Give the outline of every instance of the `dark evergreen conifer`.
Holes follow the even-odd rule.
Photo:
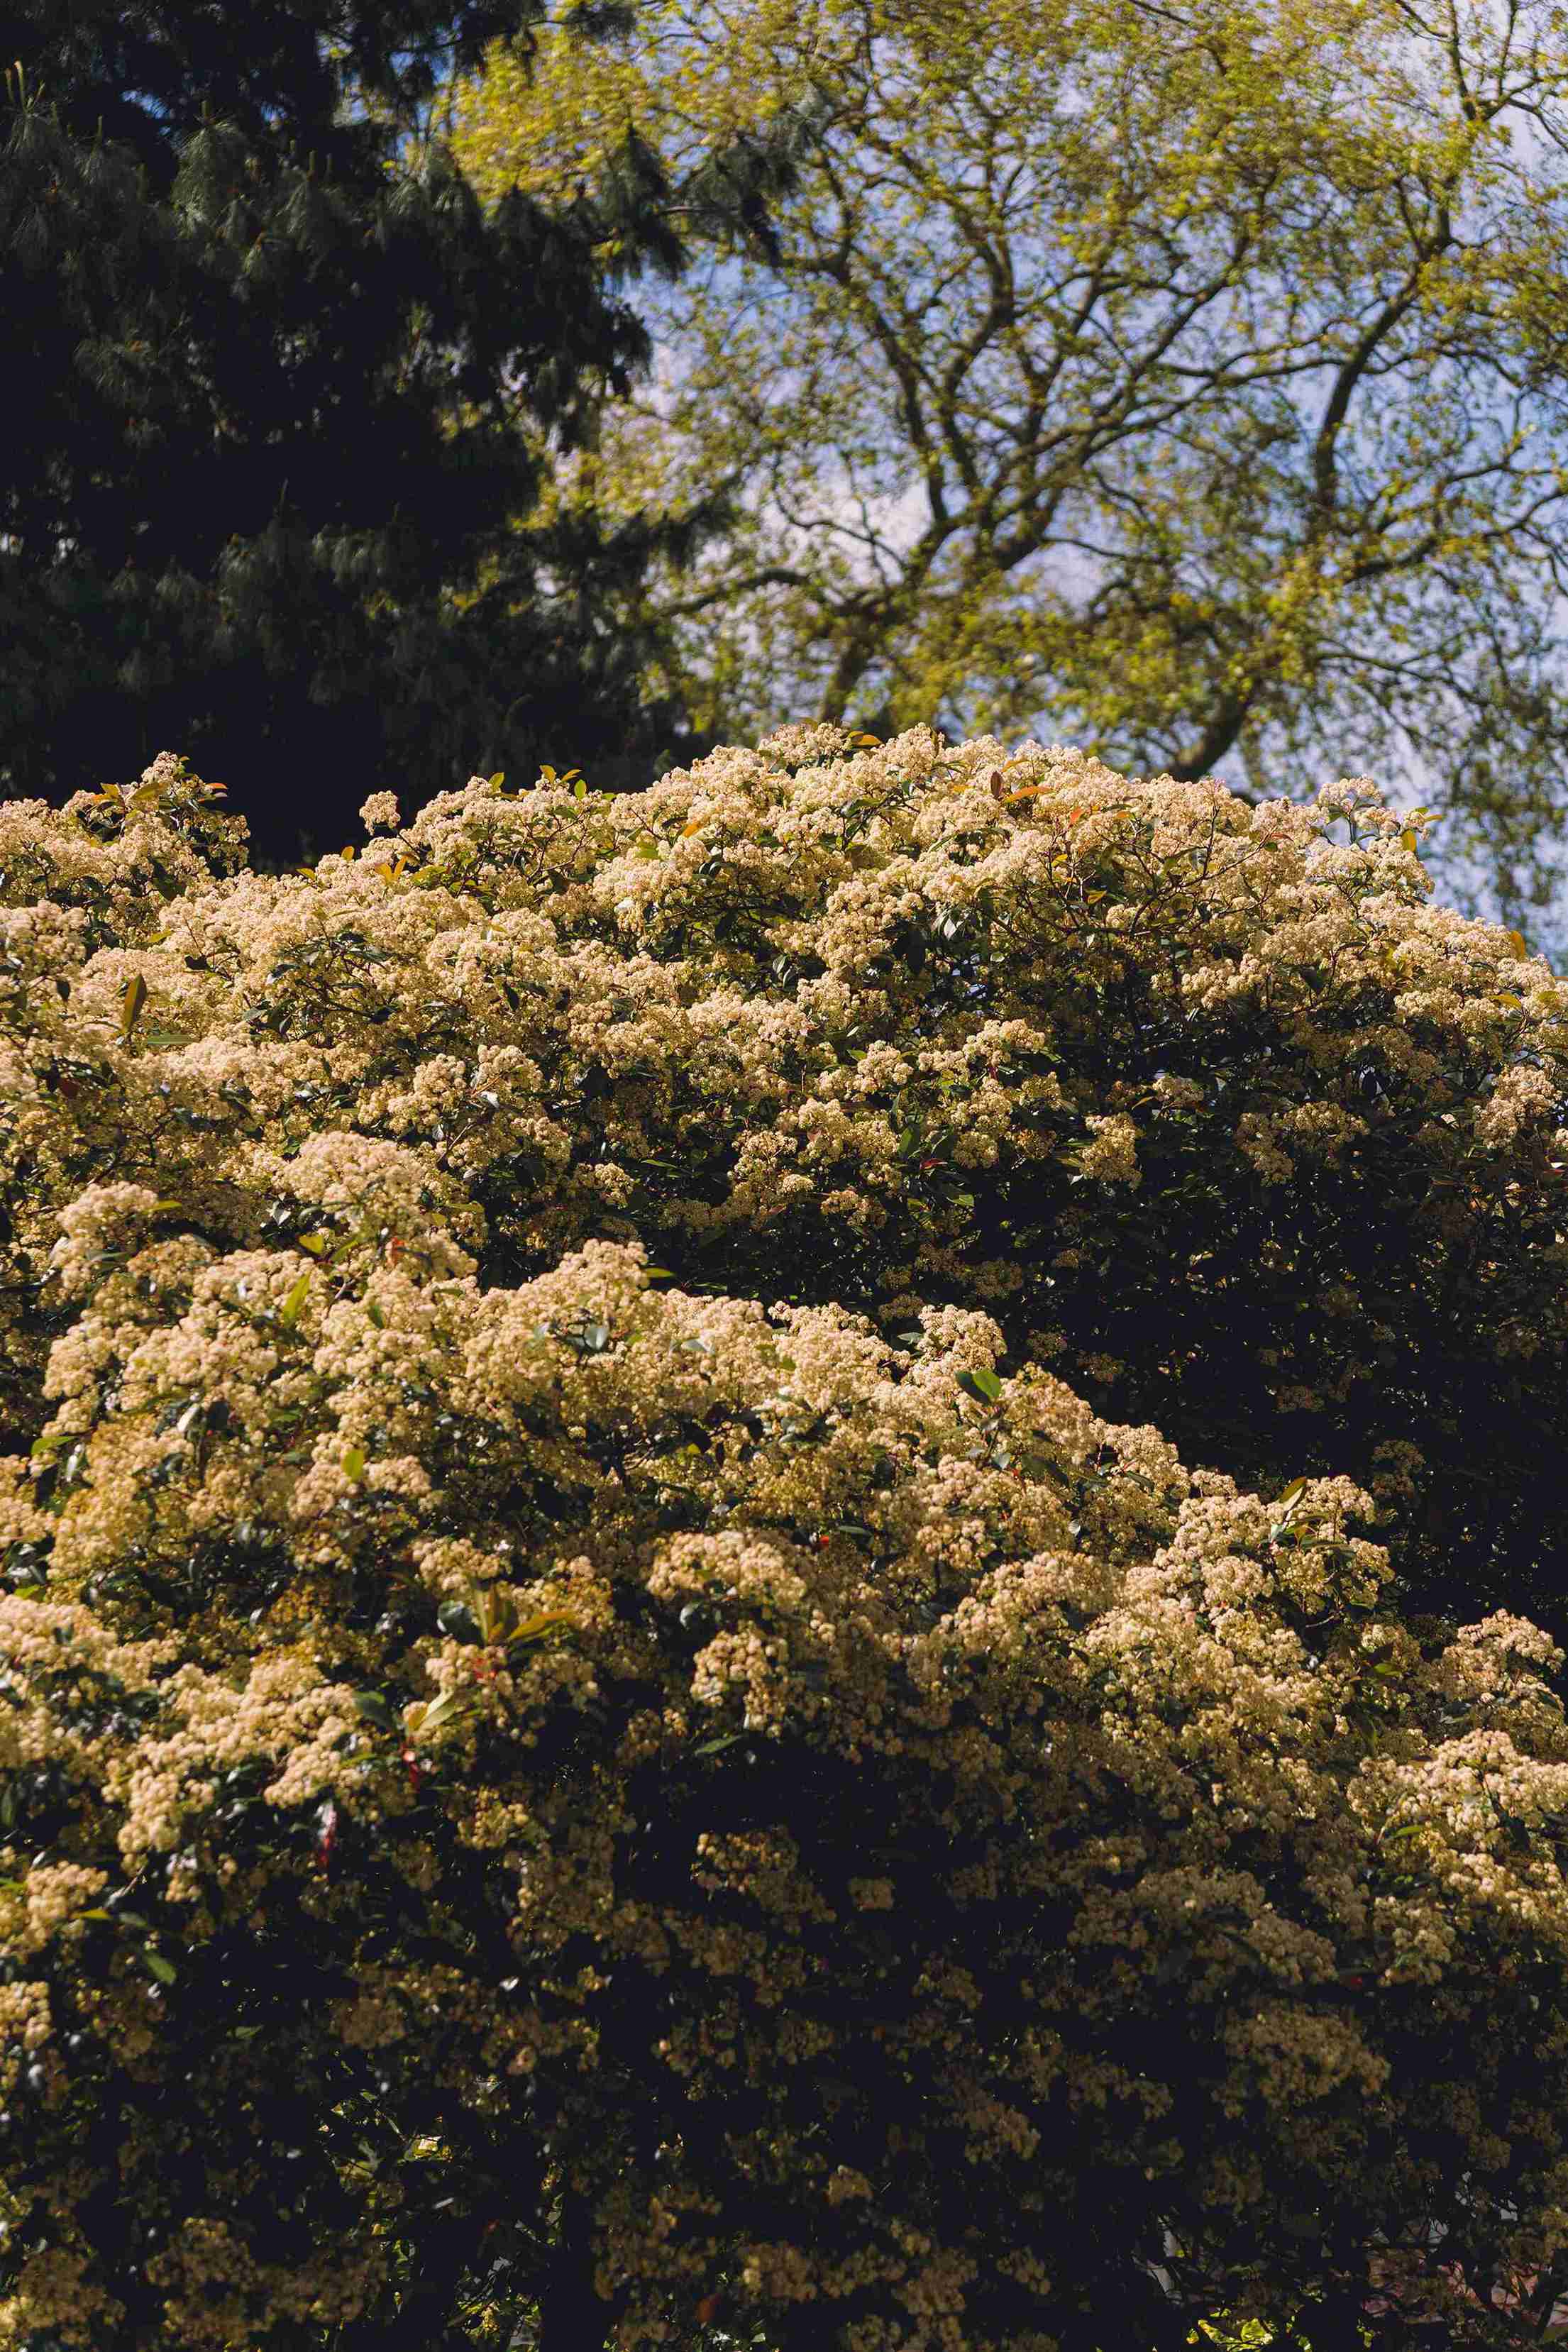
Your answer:
[[[624,528],[527,526],[541,475],[516,422],[537,419],[568,449],[649,355],[626,286],[642,268],[678,272],[696,235],[767,240],[766,200],[786,183],[806,120],[710,157],[695,181],[673,190],[635,131],[601,181],[553,212],[521,195],[483,212],[428,122],[432,96],[501,34],[526,41],[542,0],[397,0],[397,5],[63,6],[35,0],[0,17],[0,58],[12,62],[0,126],[0,293],[8,323],[7,425],[0,467],[0,793],[51,798],[132,773],[164,747],[188,753],[250,821],[258,861],[339,845],[371,789],[397,791],[407,814],[431,793],[500,766],[530,781],[539,759],[587,767],[596,782],[642,782],[658,747],[681,744],[681,711],[641,699],[647,649],[596,616],[661,547],[689,550],[721,520],[719,501]],[[613,33],[621,15],[581,11],[584,37]]]

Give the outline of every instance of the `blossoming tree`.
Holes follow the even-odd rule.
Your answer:
[[[242,828],[167,755],[132,790],[0,809],[4,1429],[0,1477],[0,2347],[6,2352],[456,2352],[531,2322],[544,2347],[1166,2352],[1203,2326],[1320,2352],[1441,2320],[1457,2345],[1537,2341],[1568,2272],[1568,1750],[1550,1564],[1560,1532],[1562,983],[1509,937],[1430,905],[1417,841],[1363,784],[1254,812],[1216,785],[1132,782],[1071,753],[909,735],[880,746],[797,728],[626,797],[477,779],[404,827],[384,794],[365,804],[371,846],[281,878],[246,870]]]

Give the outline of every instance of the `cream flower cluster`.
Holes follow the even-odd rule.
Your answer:
[[[406,2319],[407,2248],[428,2257],[430,2339],[489,2341],[570,2259],[622,2352],[726,2327],[829,2347],[1079,2344],[1093,2310],[1152,2340],[1177,2237],[1183,2326],[1291,2316],[1325,2275],[1378,2277],[1393,2219],[1510,2276],[1555,2250],[1568,2167],[1568,1745],[1555,1645],[1525,1607],[1551,1532],[1563,1314],[1562,985],[1509,937],[1434,908],[1400,820],[1359,782],[1255,812],[1214,785],[1130,781],[1059,747],[852,742],[807,726],[618,797],[474,781],[402,825],[390,794],[366,800],[372,851],[281,878],[246,871],[239,829],[167,754],[130,791],[0,811],[0,2348],[367,2344]],[[1450,1555],[1474,1605],[1429,1607]]]

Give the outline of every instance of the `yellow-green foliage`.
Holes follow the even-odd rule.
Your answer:
[[[1506,899],[1559,812],[1567,724],[1556,600],[1568,516],[1562,471],[1568,40],[1549,0],[1426,11],[1390,0],[647,0],[626,43],[588,48],[552,9],[530,65],[505,44],[454,95],[454,148],[480,197],[562,194],[595,173],[634,121],[683,190],[714,139],[776,119],[814,87],[832,94],[821,137],[777,211],[777,260],[737,256],[637,295],[660,344],[658,381],[606,410],[598,449],[556,472],[556,496],[628,519],[731,487],[737,520],[693,564],[638,589],[636,617],[662,625],[665,679],[721,740],[749,740],[783,711],[901,729],[923,720],[967,735],[1046,724],[1121,766],[1203,776],[1227,758],[1260,793],[1352,768],[1406,776],[1454,814],[1443,852],[1479,845]]]
[[[1458,2343],[1520,2340],[1568,2234],[1568,1742],[1552,1643],[1521,1612],[1561,1505],[1510,1413],[1560,1414],[1561,983],[1508,937],[1431,906],[1415,838],[1360,785],[1254,813],[1216,786],[1130,782],[1073,754],[795,729],[616,800],[553,776],[521,793],[479,778],[403,827],[384,793],[365,803],[370,846],[279,878],[243,870],[239,831],[166,756],[132,794],[0,808],[6,1459],[0,1460],[0,2037],[2,2352],[405,2352],[499,2340],[532,2310],[547,2352],[752,2342],[784,2352],[1163,2352],[1198,2324],[1337,2347],[1369,2310],[1450,2315]],[[1457,1622],[1411,1615],[1411,1578],[1445,1589]]]

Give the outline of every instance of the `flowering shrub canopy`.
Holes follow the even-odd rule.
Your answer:
[[[0,2351],[408,2352],[500,2341],[530,2312],[548,2350],[752,2343],[785,2352],[1121,2352],[1254,2319],[1318,2347],[1445,2309],[1458,2343],[1531,2341],[1568,2266],[1568,1729],[1531,1600],[1549,1596],[1563,1304],[1554,1209],[1564,988],[1510,938],[1431,907],[1412,834],[1361,783],[1253,813],[1217,787],[1131,782],[1061,751],[795,730],[625,798],[478,780],[403,828],[386,794],[366,803],[369,848],[280,878],[243,868],[243,830],[166,754],[133,792],[0,808],[5,1459],[0,1461]]]

